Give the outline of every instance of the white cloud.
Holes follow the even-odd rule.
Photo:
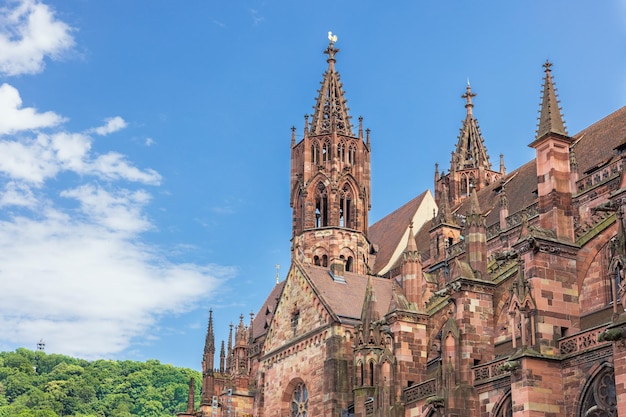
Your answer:
[[[36,206],[37,202],[36,198],[30,188],[18,182],[12,181],[5,184],[4,190],[0,190],[0,209],[9,206],[18,207],[33,208]]]
[[[123,155],[113,152],[99,156],[91,163],[90,168],[91,172],[104,178],[113,179],[123,179],[141,182],[148,184],[157,185],[160,183],[161,177],[156,171],[149,169],[143,171],[129,164]]]
[[[10,134],[25,130],[36,129],[47,127],[55,126],[65,121],[62,117],[53,112],[38,113],[35,108],[22,108],[22,100],[17,89],[10,85],[5,83],[0,86],[0,113],[3,117],[0,117],[0,135]]]
[[[36,186],[41,186],[48,179],[54,177],[60,172],[72,172],[83,175],[91,175],[111,181],[116,180],[126,180],[154,185],[158,185],[162,177],[155,171],[151,169],[142,170],[134,166],[122,155],[116,152],[110,152],[99,155],[91,155],[92,138],[82,133],[59,132],[52,134],[39,133],[36,138],[23,137],[19,139],[12,139],[0,140],[0,172],[14,179],[28,182]]]
[[[120,129],[126,124],[121,117],[108,119],[104,126],[79,133],[66,131],[44,132],[39,129],[56,125],[37,118],[38,113],[33,110],[19,127],[5,128],[6,132],[21,132],[16,138],[6,133],[0,143],[0,328],[0,346],[30,345],[43,337],[51,351],[88,358],[112,356],[130,347],[135,339],[145,339],[157,325],[161,316],[189,311],[200,300],[207,297],[233,270],[218,266],[174,263],[167,258],[172,250],[157,247],[145,239],[143,232],[156,229],[147,214],[152,194],[139,186],[160,184],[161,176],[155,170],[138,168],[124,155],[113,151],[97,154],[93,149],[93,134],[107,134]],[[9,109],[19,109],[21,104],[17,90],[9,86],[14,99]]]
[[[126,127],[127,123],[121,117],[117,116],[112,118],[106,119],[106,125],[102,126],[92,129],[93,132],[99,135],[104,136],[109,134],[120,130]]]
[[[142,208],[150,201],[150,195],[143,190],[133,191],[122,189],[111,192],[94,185],[88,184],[74,189],[61,191],[61,196],[78,200],[80,204],[80,211],[90,222],[114,231],[135,233],[148,230],[151,226],[149,220],[142,215]]]
[[[145,142],[145,146],[149,146],[147,147],[154,145],[156,142],[151,138],[146,138]]]
[[[94,137],[107,135],[125,128],[127,122],[119,116],[106,119],[103,125],[79,133],[63,130],[64,118],[52,111],[40,112],[32,107],[24,107],[18,89],[4,83],[0,89],[0,273],[0,346],[30,345],[43,337],[51,351],[88,358],[110,356],[129,348],[135,339],[144,339],[157,327],[160,317],[190,310],[233,273],[231,269],[214,265],[180,264],[169,260],[170,249],[156,247],[144,238],[143,232],[156,229],[146,212],[152,199],[149,191],[137,187],[160,185],[161,175],[153,169],[138,167],[124,155],[114,151],[95,153],[93,147]],[[0,76],[42,72],[46,57],[56,58],[74,45],[69,25],[55,19],[52,9],[36,0],[14,1],[0,9]]]
[[[74,44],[74,40],[71,34],[72,29],[65,23],[56,19],[50,7],[36,0],[23,0],[9,2],[13,7],[0,8],[0,73],[6,75],[31,74],[41,72],[45,66],[44,57],[58,58],[65,52],[72,48]]]

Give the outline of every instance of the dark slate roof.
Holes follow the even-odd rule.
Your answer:
[[[583,130],[574,136],[574,139],[578,141],[573,147],[581,176],[585,171],[606,161],[617,154],[614,148],[626,143],[626,106],[625,106]]]
[[[286,280],[283,281],[275,285],[253,320],[253,338],[256,339],[262,336],[266,333],[275,312],[278,301],[285,285]]]
[[[309,279],[311,283],[322,300],[339,319],[360,320],[368,279],[371,278],[373,289],[377,299],[378,312],[381,318],[388,312],[392,296],[392,280],[376,277],[345,272],[343,278],[345,283],[334,280],[330,274],[328,268],[313,266],[302,266],[302,271]]]
[[[373,269],[376,272],[388,264],[395,250],[398,246],[411,220],[422,202],[428,191],[427,190],[410,201],[372,225],[370,226],[368,236],[370,241],[374,244],[378,245],[378,251]]]

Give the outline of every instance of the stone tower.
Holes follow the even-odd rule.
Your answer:
[[[465,99],[466,117],[462,125],[455,150],[452,154],[449,173],[440,175],[437,166],[435,174],[435,199],[438,205],[441,205],[441,199],[444,194],[444,188],[447,188],[448,203],[453,206],[470,197],[473,190],[479,191],[486,186],[501,179],[505,173],[504,163],[501,155],[500,171],[491,170],[491,164],[477,120],[473,114],[473,104],[472,100],[476,95],[468,82],[465,93],[461,97]]]
[[[306,115],[303,140],[296,144],[295,128],[292,129],[291,180],[291,195],[290,200],[293,214],[292,253],[295,258],[306,264],[328,267],[335,276],[342,276],[344,271],[366,273],[369,269],[368,212],[370,208],[370,143],[368,130],[364,141],[362,119],[359,118],[358,135],[354,135],[339,74],[335,69],[335,56],[339,51],[332,40],[325,52],[328,56],[328,68],[324,75],[312,116]]]

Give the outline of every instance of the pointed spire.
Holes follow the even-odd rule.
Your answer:
[[[500,174],[504,175],[502,176],[506,175],[506,168],[504,162],[504,155],[502,154],[500,154]]]
[[[547,61],[542,65],[545,69],[545,73],[541,106],[538,126],[536,134],[536,138],[538,139],[550,133],[554,133],[565,136],[568,136],[567,132],[564,125],[563,118],[559,104],[551,73],[552,62]]]
[[[324,53],[328,55],[328,68],[324,75],[314,109],[310,129],[310,135],[317,135],[334,132],[338,134],[353,136],[352,127],[350,123],[350,118],[339,75],[335,70],[336,55],[339,51],[334,45],[334,40],[331,39],[329,45]]]
[[[360,115],[358,119],[359,121],[358,136],[360,140],[363,140],[363,117],[361,116]]]
[[[509,214],[508,207],[509,209],[509,204],[508,199],[506,193],[505,183],[504,178],[501,182],[501,187],[499,203],[500,203],[499,217],[500,229],[505,230],[507,226],[507,222],[506,220]]]
[[[210,309],[209,312],[209,316],[208,327],[206,336],[205,341],[205,345],[204,352],[207,353],[213,354],[215,352],[214,335],[213,326],[212,309]]]
[[[453,153],[451,171],[458,171],[466,169],[479,168],[490,170],[491,166],[487,152],[477,121],[473,115],[473,106],[472,98],[477,95],[472,91],[468,80],[466,91],[461,97],[465,99],[466,117],[462,125],[456,148],[456,152]]]
[[[434,220],[434,224],[437,225],[445,223],[446,224],[454,224],[452,216],[450,212],[449,201],[448,203],[449,198],[448,189],[446,184],[443,184],[442,189],[442,196],[440,200],[439,209],[438,213]]]
[[[377,300],[374,292],[371,275],[368,279],[365,296],[362,309],[361,318],[361,323],[363,327],[364,336],[364,340],[367,344],[370,339],[370,331],[373,323],[379,321],[380,317],[377,306]]]
[[[233,323],[230,323],[229,326],[228,346],[228,355],[229,357],[232,351],[232,339],[233,327],[234,327]]]
[[[240,321],[237,327],[235,337],[235,346],[239,345],[245,341],[247,341],[245,329],[244,319],[244,315],[240,313]]]
[[[405,251],[406,252],[412,253],[417,252],[417,246],[415,241],[415,237],[413,231],[413,222],[411,221],[409,225],[409,231],[407,245]]]
[[[187,404],[187,414],[189,414],[193,413],[194,409],[195,397],[195,381],[193,377],[191,377],[189,383],[188,399]]]
[[[226,354],[225,351],[225,345],[224,340],[221,341],[220,358],[220,373],[223,373],[224,371]]]
[[[476,190],[474,189],[473,188],[470,199],[470,203],[469,214],[482,214],[477,196]]]
[[[250,317],[250,324],[248,329],[249,333],[249,343],[250,345],[254,342],[253,325],[254,314],[252,311],[249,313]]]

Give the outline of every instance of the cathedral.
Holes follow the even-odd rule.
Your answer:
[[[217,355],[211,311],[202,362],[203,378],[198,408],[192,381],[187,409],[179,417],[436,417],[626,416],[626,234],[623,216],[626,203],[626,106],[572,136],[567,132],[554,85],[551,63],[546,62],[538,128],[528,145],[535,150],[535,158],[507,174],[502,157],[494,168],[474,114],[473,93],[469,83],[463,96],[466,114],[448,167],[435,167],[433,191],[428,190],[370,226],[370,133],[360,117],[353,125],[336,65],[337,50],[333,38],[325,51],[327,66],[312,114],[304,119],[304,137],[298,141],[293,127],[291,141],[290,203],[292,210],[291,266],[284,281],[277,283],[255,316],[241,316]]]

